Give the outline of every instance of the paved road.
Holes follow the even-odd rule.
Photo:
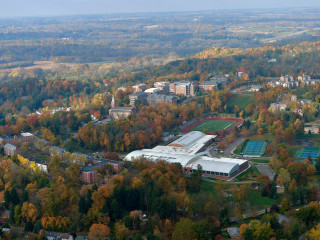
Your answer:
[[[245,141],[246,140],[242,137],[239,138],[235,140],[235,141],[231,143],[224,149],[224,153],[227,155],[231,155],[233,150],[239,146],[239,145]]]
[[[270,180],[273,180],[275,174],[273,170],[267,165],[261,164],[255,164],[256,167],[261,174],[264,174],[268,176]]]

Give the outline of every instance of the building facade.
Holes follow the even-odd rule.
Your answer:
[[[182,81],[180,82],[170,83],[169,88],[169,92],[177,95],[184,96],[195,96],[195,87],[193,83],[188,81]]]
[[[115,119],[113,120],[121,119],[125,119],[129,117],[127,116],[130,116],[134,112],[132,107],[114,107],[116,108],[112,108],[109,110],[109,114],[110,118]]]
[[[130,101],[130,105],[133,107],[135,106],[135,102],[138,101],[143,102],[145,101],[147,97],[147,93],[143,92],[136,92],[138,93],[131,94],[129,97]]]
[[[151,94],[153,95],[149,95],[147,99],[149,105],[155,107],[161,104],[166,104],[170,105],[174,103],[176,103],[176,97],[174,96],[158,94]]]

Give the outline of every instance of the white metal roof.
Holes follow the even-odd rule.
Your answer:
[[[22,133],[20,134],[24,137],[32,136],[34,135],[28,132],[24,133]]]
[[[160,89],[156,88],[151,88],[147,89],[143,92],[148,93],[152,93],[162,91]]]
[[[201,157],[205,160],[210,160],[215,159],[215,161],[224,162],[233,163],[237,164],[242,165],[242,164],[247,162],[247,160],[240,159],[230,158],[211,158],[204,156],[205,157]]]
[[[207,135],[199,131],[191,131],[180,138],[171,143],[169,146],[174,144],[181,145],[185,147],[189,147],[194,144],[197,143],[199,144],[207,142],[212,139],[216,137],[217,136],[211,135]]]
[[[129,161],[141,158],[145,158],[151,161],[158,161],[163,160],[170,163],[181,163],[183,167],[184,165],[185,167],[188,163],[188,162],[195,158],[197,156],[184,154],[175,154],[163,152],[158,152],[154,151],[151,149],[142,149],[144,150],[140,150],[134,151],[128,154],[125,158],[125,160]]]
[[[151,149],[145,149],[141,150],[133,151],[125,157],[125,160],[130,161],[141,158],[145,158],[148,160],[156,162],[162,160],[171,163],[180,163],[184,167],[189,167],[196,170],[199,163],[204,171],[210,171],[215,172],[226,173],[230,174],[238,170],[240,165],[248,161],[246,160],[227,158],[212,158],[203,156],[183,154],[176,154],[164,152],[156,152]]]
[[[202,157],[199,157],[198,159],[194,161],[186,167],[189,167],[195,170],[196,170],[198,165],[201,165],[203,171],[210,171],[214,172],[225,173],[229,174],[238,170],[239,168],[239,164],[231,162],[222,162],[218,160],[220,159],[215,159],[207,160]]]

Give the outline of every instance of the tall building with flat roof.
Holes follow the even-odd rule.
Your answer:
[[[177,95],[184,96],[195,96],[195,88],[193,82],[187,81],[179,81],[181,82],[170,83],[169,88],[170,93],[173,93]]]

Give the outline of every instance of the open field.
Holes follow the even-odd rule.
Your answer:
[[[249,94],[236,94],[238,95],[233,95],[231,99],[230,100],[229,104],[230,106],[234,106],[237,105],[241,110],[247,107],[247,105],[254,102],[254,98],[253,95]]]
[[[233,127],[237,122],[238,121],[234,121],[216,120],[208,120],[192,128],[191,131],[200,131],[215,132],[219,130],[227,130]]]
[[[34,61],[33,65],[31,66],[15,68],[7,69],[0,70],[0,73],[9,73],[18,69],[22,69],[31,70],[39,68],[45,70],[57,68],[62,66],[67,67],[72,67],[77,65],[74,63],[57,63],[53,61]]]
[[[248,189],[249,193],[249,197],[248,201],[250,201],[252,205],[252,207],[255,207],[260,210],[263,209],[270,207],[275,201],[274,199],[270,199],[269,197],[262,197],[261,194],[260,190],[250,188]],[[201,188],[199,193],[193,195],[193,199],[198,199],[196,198],[204,194],[209,194],[213,196],[216,196],[215,183],[213,183],[202,181],[201,184]],[[226,192],[230,192],[230,189],[232,185],[226,185],[225,190]],[[226,201],[230,200],[230,197],[226,197]],[[256,171],[258,170],[253,170]]]
[[[231,131],[233,129],[239,126],[243,123],[243,119],[226,117],[208,117],[200,120],[190,125],[184,129],[183,130],[184,133],[187,133],[191,131],[202,131],[207,134],[211,134],[213,135],[215,134],[224,135]]]
[[[248,170],[242,173],[236,177],[235,177],[233,181],[235,182],[246,181],[255,181],[257,176],[261,175],[255,166],[251,166]]]

